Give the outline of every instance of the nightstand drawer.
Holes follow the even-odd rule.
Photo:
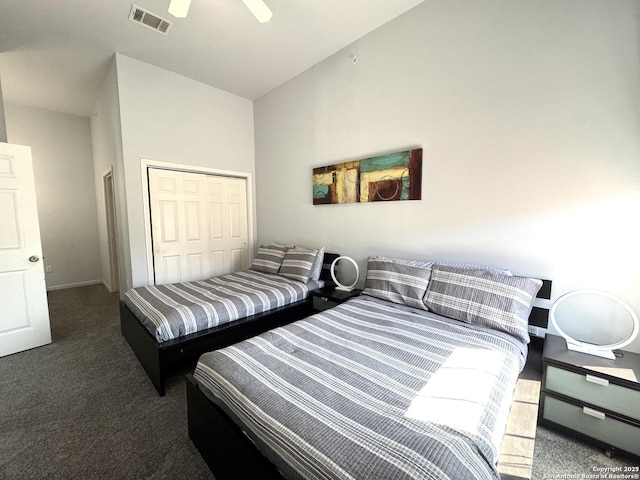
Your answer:
[[[326,297],[313,296],[312,305],[314,310],[322,311],[333,307],[339,304]]]
[[[625,423],[606,416],[603,412],[570,404],[545,394],[544,399],[543,418],[581,433],[610,445],[640,456],[640,444],[638,440],[640,436],[640,427]]]
[[[572,372],[548,365],[546,371],[546,379],[543,388],[586,402],[635,419],[640,420],[640,391],[609,383],[605,378],[597,375],[586,375]]]

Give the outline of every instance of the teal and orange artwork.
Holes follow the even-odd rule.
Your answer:
[[[355,203],[406,200],[421,200],[422,154],[422,148],[410,150],[380,155],[363,159],[349,161],[324,167],[317,167],[313,169],[313,205]]]

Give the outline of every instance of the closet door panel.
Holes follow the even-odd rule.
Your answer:
[[[148,173],[149,180],[150,212],[155,282],[157,284],[199,280],[248,268],[251,264],[248,242],[248,228],[246,179],[207,175],[198,173],[149,168]]]

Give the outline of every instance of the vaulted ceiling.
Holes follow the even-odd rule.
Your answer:
[[[249,99],[256,99],[366,34],[415,6],[424,0],[265,0],[273,13],[271,22],[260,24],[240,0],[192,0],[189,16],[181,20],[168,14],[169,0],[136,0],[134,4],[173,23],[166,35],[129,20],[132,2],[125,0],[1,0],[0,5],[0,80],[5,101],[83,116],[90,115],[101,84],[115,52],[158,66]]]

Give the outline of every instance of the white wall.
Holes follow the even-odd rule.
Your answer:
[[[358,258],[363,269],[367,255],[380,254],[409,258],[465,261],[506,267],[518,274],[534,275],[554,280],[553,298],[580,287],[600,288],[620,296],[640,314],[640,249],[636,248],[640,230],[640,68],[638,59],[640,4],[632,0],[608,2],[597,0],[435,0],[422,4],[341,51],[255,102],[258,240],[315,245]],[[315,167],[418,146],[424,147],[422,201],[312,206],[311,171]],[[630,348],[640,352],[640,338]]]
[[[89,119],[51,111],[5,103],[5,111],[9,142],[31,146],[39,219],[45,265],[53,267],[52,273],[46,273],[46,282],[48,290],[99,282],[101,278],[99,258],[99,242],[93,173],[91,136]]]
[[[126,191],[127,224],[123,227],[127,232],[131,270],[126,287],[148,284],[148,278],[143,207],[141,160],[145,159],[247,173],[253,177],[255,173],[253,119],[253,103],[248,100],[154,66],[117,54],[116,58],[117,84],[121,124],[125,187]]]
[[[131,268],[129,256],[127,231],[120,226],[127,226],[127,216],[124,171],[122,152],[122,137],[121,132],[115,56],[103,83],[91,117],[91,128],[93,149],[94,173],[100,245],[100,255],[101,277],[111,291],[120,290],[122,294],[126,290],[127,278],[131,279]],[[120,277],[122,285],[111,285],[112,274],[110,265],[103,176],[108,170],[112,170],[116,203],[116,221],[118,225],[118,232],[117,239],[118,245]]]

